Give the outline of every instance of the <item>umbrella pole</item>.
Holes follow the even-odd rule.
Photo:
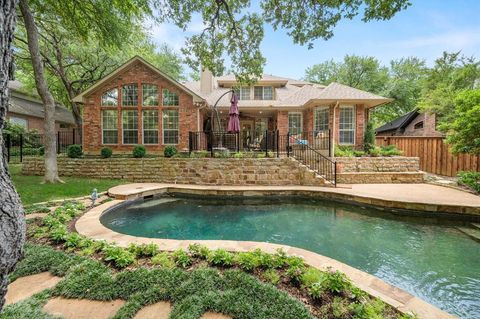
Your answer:
[[[217,105],[222,97],[229,93],[234,93],[234,90],[229,90],[220,96],[215,103],[213,107],[212,114],[212,123],[214,123],[214,121],[213,119],[215,116],[216,115],[218,127],[220,129],[219,132],[222,132],[223,130],[221,126],[221,123],[220,118],[218,112]],[[222,147],[223,143],[222,142],[222,137],[220,140],[219,147]],[[211,147],[213,148],[213,144]],[[213,129],[212,131],[214,131]]]

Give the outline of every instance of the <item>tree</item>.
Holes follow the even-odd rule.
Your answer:
[[[443,123],[443,129],[448,132],[447,138],[447,142],[453,145],[453,151],[456,153],[468,153],[480,155],[480,89],[476,89],[474,90],[467,90],[460,92],[454,100],[455,106],[453,114],[453,121],[448,123]]]
[[[376,123],[381,124],[391,121],[415,109],[420,99],[426,75],[427,68],[424,60],[414,57],[409,57],[390,61],[389,77],[384,90],[379,94],[394,99],[392,102],[374,109],[372,114],[372,118]]]
[[[44,127],[45,159],[45,169],[44,182],[53,183],[61,181],[58,176],[55,128],[55,102],[47,82],[40,46],[40,36],[36,20],[42,21],[42,18],[50,18],[52,22],[62,25],[74,35],[87,39],[94,29],[101,39],[107,44],[119,44],[124,37],[129,31],[136,17],[150,10],[143,0],[117,1],[107,1],[87,0],[83,1],[71,0],[60,2],[53,0],[39,2],[26,0],[20,0],[19,5],[26,32],[28,49],[30,54],[36,87],[38,93],[44,105],[45,121]],[[33,6],[34,12],[30,7]]]
[[[373,149],[375,148],[375,131],[374,127],[373,122],[369,121],[366,126],[366,128],[364,134],[364,143],[363,148],[366,153],[368,153]]]
[[[14,268],[17,262],[23,254],[23,246],[25,239],[25,233],[26,227],[24,217],[24,212],[18,195],[11,180],[9,173],[5,156],[2,156],[0,162],[0,269],[0,311],[3,307],[8,283],[8,275]],[[0,155],[5,153],[2,131],[6,123],[6,114],[8,110],[9,93],[7,85],[9,80],[13,79],[13,52],[11,47],[16,23],[16,0],[0,0],[0,107]]]
[[[444,52],[442,56],[436,60],[434,67],[428,70],[422,92],[422,96],[418,105],[422,111],[436,114],[438,123],[447,123],[453,121],[454,119],[455,99],[458,93],[466,89],[474,89],[480,79],[480,62],[474,58],[468,58],[459,54],[461,52],[451,53]],[[445,126],[439,126],[440,129]]]

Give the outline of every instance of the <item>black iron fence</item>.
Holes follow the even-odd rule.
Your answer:
[[[301,140],[295,135],[288,134],[287,141],[287,156],[292,157],[308,167],[328,182],[335,186],[336,186],[336,162],[321,153],[321,149],[314,149],[315,144],[308,144],[305,140]]]
[[[9,134],[4,134],[4,138],[7,160],[10,163],[21,163],[24,157],[31,156],[44,156],[44,134],[30,133],[26,133],[24,134],[17,134],[13,135]],[[74,129],[66,131],[58,131],[56,134],[57,154],[66,153],[67,147],[70,145],[80,143],[80,138],[78,132]]]
[[[279,131],[266,131],[254,133],[248,132],[239,132],[235,133],[221,132],[211,132],[189,132],[189,151],[190,153],[194,152],[205,151],[209,152],[212,157],[216,156],[216,153],[235,152],[265,152],[266,156],[273,154],[275,156],[279,156],[280,149],[279,136]]]

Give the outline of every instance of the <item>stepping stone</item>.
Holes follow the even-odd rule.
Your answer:
[[[139,311],[135,316],[134,319],[168,319],[170,315],[171,309],[171,304],[168,302],[157,302],[157,303],[150,305],[146,306]]]
[[[6,295],[6,305],[10,304],[15,303],[21,300],[26,299],[39,292],[45,289],[54,287],[62,278],[53,275],[48,272],[45,272],[37,274],[23,277],[19,278],[13,282],[8,286],[8,291]]]
[[[49,300],[43,308],[46,312],[54,316],[58,316],[67,319],[107,319],[113,317],[123,305],[125,301],[119,299],[111,301],[97,301],[82,299],[69,299],[58,297]]]
[[[212,312],[205,312],[200,319],[232,319],[232,317],[224,315],[224,314]]]

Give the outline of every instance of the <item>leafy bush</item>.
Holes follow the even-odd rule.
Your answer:
[[[312,287],[313,284],[320,281],[322,277],[322,271],[312,267],[308,267],[305,271],[301,276],[300,279],[302,286],[308,288]]]
[[[131,253],[131,252],[120,247],[111,245],[106,245],[102,250],[104,256],[104,260],[109,262],[113,262],[115,266],[119,268],[123,268],[128,266],[135,262],[135,255]]]
[[[281,278],[277,271],[273,269],[267,269],[262,275],[263,278],[270,283],[274,285],[277,285],[280,281]]]
[[[142,145],[136,145],[133,149],[132,153],[134,158],[141,158],[145,157],[146,153],[146,148]]]
[[[61,225],[56,225],[50,228],[50,234],[49,236],[52,241],[59,243],[64,242],[67,236],[68,232],[67,227],[64,225],[59,224]]]
[[[332,271],[329,269],[328,271],[320,273],[320,277],[318,281],[312,284],[308,289],[309,294],[314,298],[319,298],[324,291],[328,291],[332,293],[341,293],[347,291],[352,291],[353,286],[350,280],[342,273],[338,271]]]
[[[208,247],[207,247],[197,243],[189,245],[188,249],[192,257],[202,258],[203,259],[207,259],[209,256],[211,252],[209,248],[208,250]]]
[[[234,255],[231,253],[223,249],[218,249],[211,252],[207,259],[209,263],[215,265],[228,266],[232,266],[234,262]]]
[[[364,140],[363,149],[365,153],[369,153],[371,149],[375,148],[375,132],[372,121],[369,121],[366,126],[365,132],[364,135]]]
[[[255,268],[259,266],[259,261],[257,256],[252,252],[241,252],[235,256],[235,262],[238,266],[244,270],[249,271],[251,271]]]
[[[166,268],[171,269],[175,268],[175,263],[171,256],[167,253],[166,252],[162,252],[155,255],[151,258],[151,262],[155,265],[157,265],[163,268]]]
[[[44,146],[40,146],[38,149],[38,155],[43,156],[45,155],[45,148]]]
[[[245,156],[246,155],[242,152],[238,152],[233,154],[233,158],[244,158]]]
[[[480,172],[468,171],[462,171],[457,174],[458,178],[458,183],[464,185],[465,185],[471,188],[477,192],[480,193]]]
[[[82,146],[77,144],[72,144],[74,145],[69,145],[67,148],[67,156],[70,158],[79,158],[83,155]]]
[[[195,151],[197,152],[192,152],[190,155],[190,157],[195,158],[203,158],[208,157],[210,153],[207,151]]]
[[[334,156],[337,157],[353,157],[355,156],[353,148],[351,146],[341,145],[336,145],[334,151]]]
[[[73,233],[68,234],[65,239],[64,247],[69,248],[75,248],[79,246],[82,240],[82,236],[81,236],[77,233],[71,232]]]
[[[191,258],[187,252],[181,249],[177,249],[172,255],[177,266],[179,266],[183,268],[185,268],[191,265],[193,263],[192,262]]]
[[[164,150],[164,156],[168,158],[169,158],[177,154],[178,152],[176,148],[174,146],[170,145],[171,146],[166,146]]]
[[[110,158],[112,156],[113,152],[111,148],[105,147],[103,148],[102,148],[100,154],[102,158]]]
[[[402,155],[403,152],[397,149],[396,145],[389,145],[385,146],[382,146],[380,147],[380,151],[382,156],[395,156]]]

